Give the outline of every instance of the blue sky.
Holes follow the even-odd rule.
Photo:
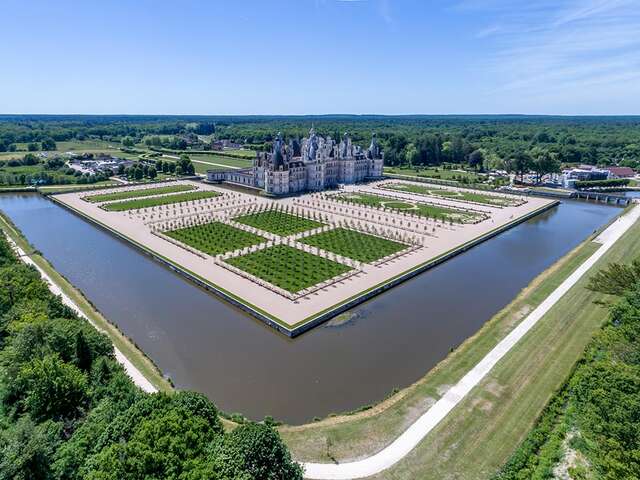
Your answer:
[[[640,0],[474,0],[442,1],[416,0],[161,0],[57,1],[2,0],[0,4],[0,113],[293,114],[352,113],[406,114],[517,113],[547,114],[640,114]]]

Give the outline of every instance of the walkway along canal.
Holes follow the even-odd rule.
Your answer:
[[[347,411],[382,399],[394,389],[404,387],[419,378],[513,298],[531,280],[620,212],[619,208],[592,203],[567,201],[557,208],[532,219],[383,294],[324,325],[291,341],[166,269],[118,239],[36,194],[0,194],[0,207],[22,231],[30,242],[110,320],[137,343],[178,386],[205,392],[223,411],[240,412],[256,420],[268,415],[289,423],[300,423],[335,412]]]

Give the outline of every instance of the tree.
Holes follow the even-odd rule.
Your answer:
[[[26,364],[22,367],[16,381],[23,392],[23,401],[24,409],[30,413],[34,419],[42,420],[67,418],[74,417],[87,399],[87,378],[78,368],[71,364],[63,362],[57,354],[50,354],[41,359],[37,358]]]
[[[150,167],[148,170],[148,174],[149,178],[154,179],[157,177],[157,171],[155,167]]]
[[[469,163],[470,167],[478,170],[483,170],[484,160],[484,154],[482,150],[476,148],[469,156]]]
[[[48,137],[41,142],[42,150],[47,151],[53,151],[57,149],[57,147],[56,142],[50,137]]]
[[[22,165],[35,165],[39,163],[39,160],[37,156],[32,153],[28,153],[23,157],[22,161]]]
[[[531,168],[537,173],[537,182],[540,182],[541,178],[546,174],[560,172],[561,164],[557,159],[556,155],[551,153],[547,150],[538,147],[534,147],[531,152],[531,159],[532,157]]]
[[[37,143],[33,142],[32,142],[27,145],[27,148],[29,152],[37,151],[41,148],[40,147]]]
[[[134,179],[138,181],[143,179],[143,172],[142,167],[141,169],[139,165],[136,165],[136,166],[133,173]]]
[[[27,415],[19,419],[16,424],[2,432],[2,445],[0,449],[0,480],[22,480],[45,479],[51,478],[50,467],[57,447],[61,442],[62,424],[49,421],[37,426]]]
[[[223,478],[239,478],[243,473],[247,473],[249,478],[268,480],[291,479],[291,480],[302,479],[302,469],[298,464],[292,461],[290,454],[284,445],[277,431],[264,424],[250,423],[240,426],[227,435],[221,449],[219,460]]]
[[[132,147],[136,144],[135,143],[132,137],[127,136],[123,138],[121,142],[123,146],[128,147]]]

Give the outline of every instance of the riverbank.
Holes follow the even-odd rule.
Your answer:
[[[173,390],[172,385],[163,376],[157,367],[136,345],[111,323],[70,283],[51,266],[47,260],[34,250],[18,229],[4,215],[0,214],[0,228],[15,247],[21,260],[34,266],[45,280],[54,294],[61,295],[63,302],[72,308],[81,316],[87,319],[94,327],[108,336],[113,343],[116,357],[136,384],[146,392],[165,391]]]
[[[512,350],[446,419],[441,422],[418,447],[394,467],[383,472],[380,478],[439,478],[454,473],[461,478],[486,478],[503,463],[527,432],[553,392],[567,376],[594,331],[604,319],[606,311],[591,304],[598,296],[582,288],[587,274],[540,321]],[[525,317],[532,311],[580,265],[600,247],[589,239],[538,277],[507,306],[421,380],[372,409],[355,415],[330,418],[318,423],[297,427],[282,427],[281,432],[298,460],[325,462],[358,460],[378,452],[393,440],[440,398]],[[628,251],[640,251],[640,241],[636,240],[640,227],[634,225],[593,268],[599,268],[603,263],[617,260]]]

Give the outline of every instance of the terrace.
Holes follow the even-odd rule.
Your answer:
[[[80,192],[55,195],[55,200],[111,230],[198,283],[287,334],[294,335],[411,276],[525,218],[552,206],[554,201],[532,198],[525,203],[516,200],[504,205],[478,205],[463,201],[456,195],[446,193],[457,189],[443,189],[442,199],[427,200],[422,193],[409,190],[380,193],[380,184],[350,186],[337,193],[316,193],[276,200],[222,189],[213,185],[187,181],[180,181],[151,188],[128,187],[102,192],[98,199],[90,199]]]

